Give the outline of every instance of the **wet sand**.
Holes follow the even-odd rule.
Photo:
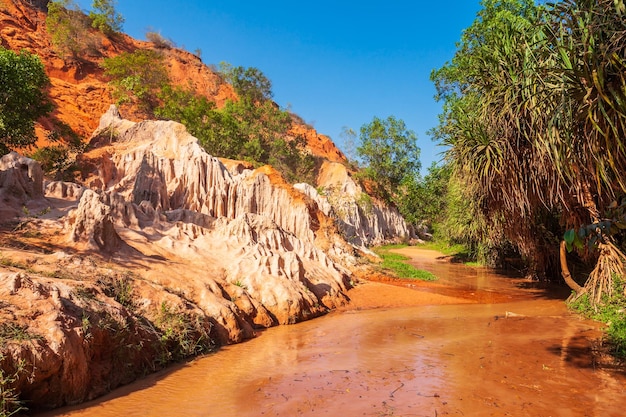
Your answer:
[[[296,325],[269,329],[250,342],[223,348],[219,352],[146,378],[76,410],[64,409],[46,415],[65,416],[393,416],[622,416],[626,407],[626,378],[623,371],[597,362],[591,348],[600,335],[600,324],[582,319],[568,312],[563,301],[568,292],[552,288],[541,288],[523,279],[500,276],[484,269],[451,264],[434,253],[408,248],[401,251],[412,257],[415,265],[436,273],[441,279],[435,283],[404,281],[363,283],[350,292],[351,304],[324,317]]]

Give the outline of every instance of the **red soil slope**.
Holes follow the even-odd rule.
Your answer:
[[[122,34],[109,38],[96,31],[92,31],[92,35],[97,39],[98,49],[92,56],[86,56],[81,63],[67,62],[54,49],[49,35],[46,30],[46,12],[30,3],[42,4],[46,1],[0,0],[0,46],[16,51],[24,49],[39,56],[43,62],[51,83],[49,94],[55,105],[55,111],[50,118],[41,120],[37,129],[41,144],[45,143],[46,133],[51,130],[55,120],[66,123],[85,141],[97,127],[100,117],[114,100],[100,65],[105,58],[141,48],[156,48],[152,43],[136,40],[126,35]],[[201,59],[193,54],[179,48],[163,49],[171,79],[175,85],[190,86],[220,106],[227,100],[237,98],[232,86],[226,83],[208,66],[202,63]],[[311,152],[316,155],[334,161],[345,161],[345,157],[329,138],[302,124],[297,124],[291,133],[302,135],[306,138]],[[136,108],[126,106],[121,110],[125,117],[132,120],[139,120],[145,118]]]

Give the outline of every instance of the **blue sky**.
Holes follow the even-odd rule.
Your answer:
[[[329,136],[345,151],[341,133],[344,126],[357,130],[375,116],[382,118],[392,115],[405,121],[407,128],[417,133],[423,168],[440,159],[442,148],[433,143],[426,132],[436,125],[440,106],[433,98],[435,91],[429,77],[432,70],[440,67],[453,56],[461,31],[472,23],[479,8],[479,0],[420,1],[367,1],[353,2],[321,0],[314,2],[282,1],[189,0],[177,2],[169,0],[117,0],[117,10],[125,17],[124,32],[143,40],[148,30],[155,31],[191,52],[200,49],[204,63],[215,64],[224,61],[236,66],[257,67],[272,81],[275,101],[284,108],[289,108],[322,133]],[[92,0],[79,0],[78,4],[86,10]]]

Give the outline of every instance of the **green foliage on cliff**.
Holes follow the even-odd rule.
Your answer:
[[[23,147],[33,145],[36,139],[35,135],[34,124],[37,119],[48,114],[52,111],[52,105],[47,97],[45,90],[49,82],[42,63],[38,57],[25,51],[17,53],[0,47],[0,106],[0,156],[5,154],[15,147]]]
[[[171,120],[184,124],[189,132],[197,138],[205,150],[213,156],[243,160],[256,164],[270,164],[280,171],[289,182],[314,182],[315,158],[307,152],[305,138],[290,136],[289,131],[292,124],[292,116],[269,99],[272,95],[270,81],[256,68],[233,67],[223,64],[225,78],[232,81],[239,94],[239,99],[227,101],[221,109],[217,109],[214,103],[190,89],[171,85],[165,62],[165,55],[160,51],[140,49],[136,51],[123,53],[115,57],[105,59],[103,65],[106,74],[111,80],[118,103],[133,103],[149,115],[166,120]]]
[[[91,19],[82,12],[76,3],[72,0],[53,0],[48,3],[48,13],[46,19],[46,28],[51,37],[52,43],[56,51],[65,59],[80,61],[84,59],[86,55],[94,55],[98,54],[98,49],[97,40],[90,34],[89,29],[91,25]]]
[[[200,143],[207,152],[215,156],[248,161],[255,164],[271,164],[290,182],[314,182],[315,158],[306,151],[304,138],[290,136],[289,132],[292,122],[291,115],[266,98],[271,96],[270,83],[258,69],[251,70],[233,70],[229,77],[243,77],[237,85],[241,96],[236,100],[228,100],[221,109],[217,109],[214,103],[188,89],[165,85],[158,95],[161,104],[153,111],[158,118],[177,121],[185,125],[190,133],[199,139]]]
[[[133,52],[125,52],[114,57],[105,59],[103,65],[106,75],[111,78],[111,83],[114,88],[114,97],[121,103],[134,103],[142,109],[150,114],[159,106],[160,102],[158,97],[162,90],[169,85],[169,77],[163,54],[157,51],[145,49],[140,49]]]
[[[230,64],[221,61],[219,72],[226,81],[232,85],[239,96],[248,98],[254,102],[262,102],[270,100],[273,96],[271,81],[258,69],[254,67],[250,67],[246,68],[241,66],[234,67]]]
[[[118,13],[115,7],[117,2],[114,0],[93,0],[92,5],[92,9],[89,13],[89,17],[92,22],[92,26],[109,36],[122,30],[122,26],[124,22],[123,16]]]

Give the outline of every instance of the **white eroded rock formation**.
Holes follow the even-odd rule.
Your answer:
[[[271,166],[248,170],[243,163],[228,169],[220,160],[207,154],[181,124],[163,121],[132,122],[122,119],[114,106],[102,118],[82,161],[82,183],[45,182],[38,163],[11,153],[0,160],[0,224],[10,232],[9,246],[2,249],[0,271],[0,339],[3,334],[22,335],[0,347],[0,365],[7,375],[24,365],[13,386],[31,406],[52,407],[84,401],[168,363],[212,349],[214,345],[233,343],[254,337],[255,329],[301,321],[320,315],[345,303],[352,275],[346,268],[355,263],[354,248],[338,232],[343,231],[357,246],[412,236],[397,213],[369,201],[348,175],[325,179],[326,195],[321,197],[311,185],[290,186]],[[342,172],[337,163],[333,172]]]
[[[352,179],[344,165],[334,162],[326,162],[322,166],[318,180],[318,190],[307,184],[296,184],[295,187],[317,202],[319,208],[328,216],[335,218],[344,238],[354,245],[363,246],[380,245],[392,241],[402,241],[416,238],[415,232],[407,223],[395,207],[390,207],[372,198]]]
[[[344,303],[348,272],[335,261],[350,261],[350,247],[336,234],[331,221],[317,209],[316,203],[292,188],[269,166],[232,175],[219,160],[207,154],[181,124],[172,122],[148,121],[135,124],[120,118],[113,106],[101,119],[100,127],[94,135],[94,143],[99,144],[95,175],[87,183],[104,195],[100,200],[108,202],[122,235],[126,229],[126,242],[142,253],[146,242],[163,257],[179,256],[191,261],[198,270],[193,279],[186,281],[185,286],[207,287],[207,281],[215,281],[221,286],[229,284],[239,286],[256,304],[254,311],[262,325],[291,323],[321,314],[327,309]],[[242,337],[229,334],[228,341],[239,341]],[[224,289],[218,289],[218,296],[223,296]],[[91,194],[85,193],[81,199],[89,198]],[[227,299],[229,305],[234,306],[234,302]]]

